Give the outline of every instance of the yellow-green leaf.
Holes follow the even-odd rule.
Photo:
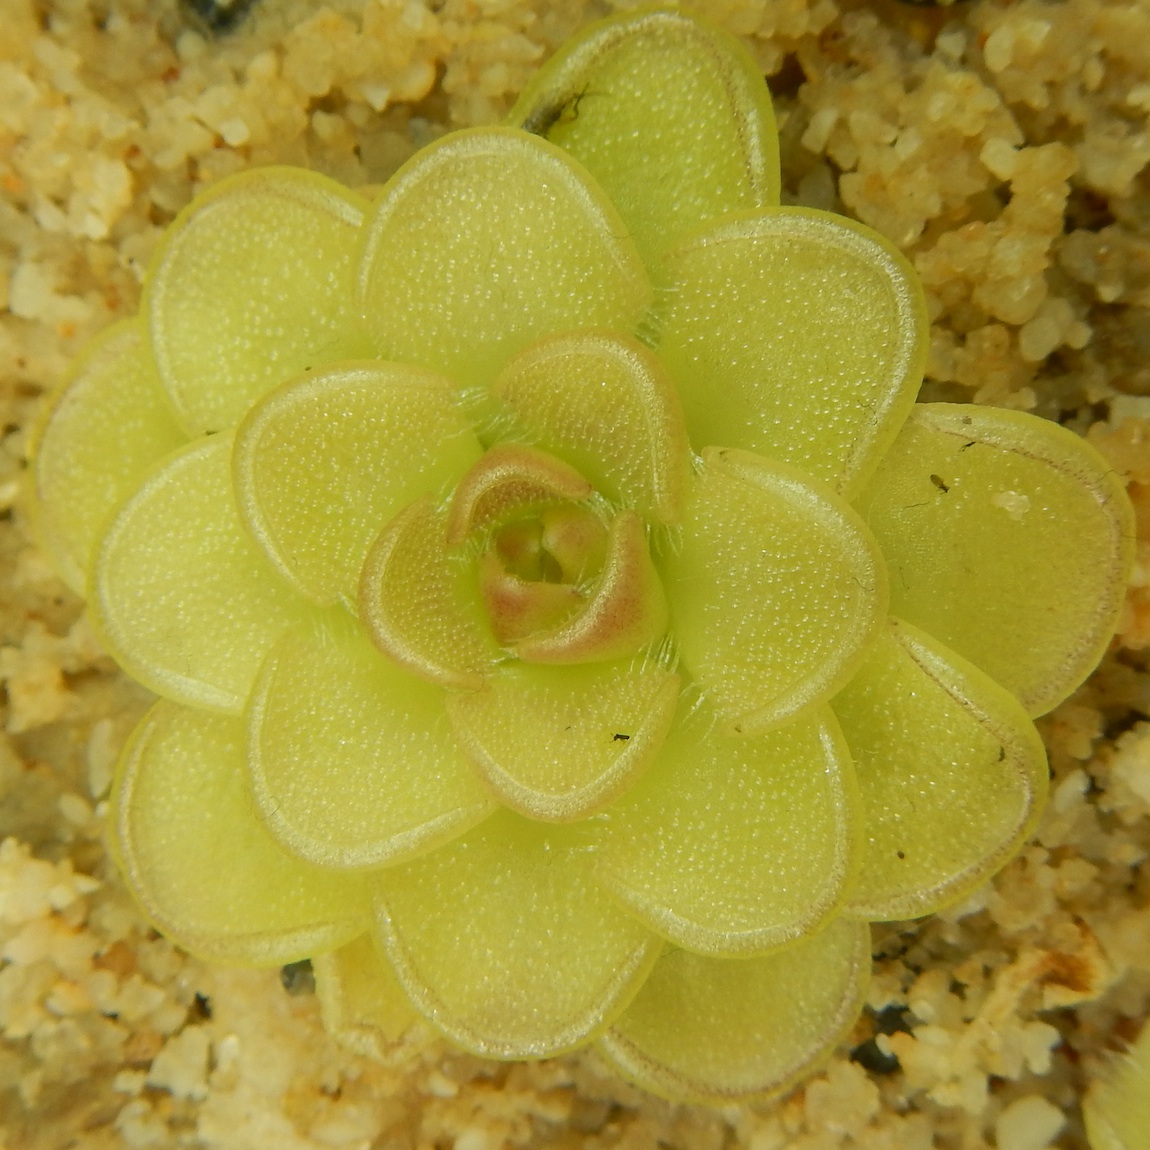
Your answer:
[[[1150,1127],[1150,1091],[1146,1088],[1150,1077],[1150,1024],[1144,1022],[1140,1035],[1128,1051],[1111,1055],[1111,1062],[1099,1070],[1082,1100],[1082,1113],[1090,1150],[1147,1150]]]
[[[659,950],[658,939],[620,910],[593,880],[586,859],[588,829],[532,823],[509,812],[500,812],[461,839],[425,857],[378,873],[377,921],[384,949],[409,997],[424,1015],[456,1042],[481,1056],[512,1059],[548,1057],[577,1046],[606,1027],[636,992]]]
[[[513,664],[492,674],[483,690],[450,693],[446,706],[459,743],[503,804],[537,820],[562,821],[583,818],[606,805],[627,788],[659,753],[674,714],[679,688],[679,677],[653,664],[635,665],[628,661],[559,667]]]
[[[1132,561],[1134,537],[1133,512],[1120,480],[1093,448],[1069,431],[1041,418],[1013,411],[965,405],[920,404],[855,506],[878,539],[891,571],[891,611],[932,635],[1013,692],[1031,715],[1043,714],[1072,692],[1097,664],[1112,634]]]
[[[499,653],[479,610],[477,589],[471,553],[447,552],[447,514],[427,495],[397,514],[374,542],[362,569],[358,599],[359,615],[370,638],[383,653],[410,672],[432,682],[472,690],[479,688]]]
[[[224,180],[195,199],[168,230],[151,266],[143,305],[161,378],[188,434],[197,435],[231,428],[258,397],[273,386],[322,363],[367,354],[355,310],[354,268],[367,201],[328,178],[303,169],[268,167],[251,170]]]
[[[872,645],[861,668],[832,703],[855,761],[865,817],[865,839],[860,877],[847,905],[851,913],[870,920],[910,918],[929,913],[957,899],[1002,866],[1035,829],[1047,788],[1047,757],[1037,732],[1015,697],[983,673],[910,625],[894,619],[888,631]]]
[[[144,717],[126,749],[118,771],[113,798],[114,846],[130,889],[156,927],[190,951],[211,961],[249,965],[280,965],[338,947],[363,931],[370,912],[365,883],[359,876],[321,870],[284,851],[254,812],[245,782],[243,725],[240,720],[160,702]]]
[[[361,362],[340,364],[300,377],[266,396],[250,411],[237,432],[233,463],[238,506],[246,524],[279,572],[303,594],[319,603],[354,602],[362,566],[370,546],[384,525],[409,502],[426,493],[443,495],[478,457],[481,450],[457,404],[454,386],[441,376],[407,365]]]
[[[142,479],[152,465],[186,441],[160,383],[143,337],[141,322],[135,319],[117,324],[92,342],[71,366],[59,391],[45,408],[32,448],[36,499],[35,514],[38,530],[70,588],[81,594],[89,574],[100,531],[106,520]]]
[[[708,448],[693,489],[683,525],[681,546],[665,557],[666,588],[681,658],[728,727],[740,733],[757,733],[781,724],[803,709],[829,696],[847,680],[886,613],[886,571],[872,537],[852,509],[828,489],[790,468],[744,452]]]
[[[634,330],[649,304],[651,291],[642,263],[613,207],[564,152],[526,133],[503,128],[457,131],[421,151],[387,184],[371,216],[359,284],[364,320],[380,358],[421,363],[466,384],[487,386],[505,361],[541,336],[571,328],[601,325],[624,331]]]
[[[633,1003],[600,1042],[600,1049],[621,1072],[644,1088],[674,1100],[716,1104],[761,1101],[781,1093],[826,1058],[852,1025],[861,1007],[870,969],[870,935],[867,925],[839,918],[823,931],[771,956],[742,959],[717,959],[675,949],[665,952]]]
[[[328,625],[290,631],[270,655],[255,686],[247,717],[249,733],[248,764],[255,802],[270,832],[292,853],[318,865],[344,868],[386,865],[425,852],[457,836],[488,814],[494,805],[451,738],[444,715],[442,691],[395,666],[371,646],[348,619],[336,618]]]
[[[850,754],[827,707],[768,734],[739,738],[719,734],[711,710],[705,706],[682,717],[668,735],[659,758],[639,784],[608,811],[597,867],[604,884],[637,916],[659,934],[685,948],[714,955],[743,956],[768,952],[813,931],[839,907],[856,874],[861,822]]]
[[[907,259],[888,241],[853,221],[811,209],[788,208],[731,219],[687,240],[667,257],[671,283],[661,321],[660,355],[680,387],[688,430],[695,446],[718,445],[745,449],[799,467],[850,497],[861,486],[899,430],[917,394],[925,361],[928,323],[922,289]]]
[[[326,1031],[354,1053],[381,1060],[388,1050],[395,1045],[418,1016],[403,992],[390,965],[382,955],[372,932],[367,932],[336,950],[315,957],[312,962],[321,1014]]]
[[[120,510],[103,539],[96,560],[89,595],[95,622],[113,656],[136,678],[159,694],[189,705],[239,713],[264,656],[288,626],[309,616],[309,609],[278,576],[242,528],[231,489],[231,436],[221,436],[194,443],[156,470]]]
[[[760,72],[744,46],[721,30],[676,11],[649,11],[602,21],[583,31],[551,59],[524,90],[508,121],[555,142],[584,164],[616,204],[644,256],[651,263],[684,232],[728,211],[778,204],[779,191],[778,141],[768,91]]]
[[[690,467],[689,447],[680,404],[674,386],[656,356],[630,336],[597,330],[566,333],[543,339],[510,362],[493,385],[493,393],[512,412],[534,442],[572,464],[609,500],[669,525],[681,517]]]

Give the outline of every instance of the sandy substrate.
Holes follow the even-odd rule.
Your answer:
[[[1083,1146],[1079,1102],[1091,1078],[1146,1019],[1150,992],[1150,673],[1150,5],[1144,0],[971,0],[946,9],[828,0],[710,0],[699,9],[745,38],[769,79],[780,115],[787,200],[846,211],[885,233],[912,256],[928,289],[934,327],[925,396],[1031,409],[1088,435],[1129,478],[1140,519],[1140,561],[1115,646],[1090,683],[1041,724],[1053,764],[1052,800],[1036,840],[991,884],[945,916],[875,928],[876,973],[866,1015],[825,1073],[774,1107],[717,1112],[657,1102],[617,1081],[588,1054],[530,1067],[493,1064],[450,1051],[427,1032],[414,1032],[380,1062],[345,1052],[324,1035],[306,978],[284,990],[279,973],[207,969],[153,934],[131,906],[101,846],[106,795],[117,750],[148,701],[95,646],[80,608],[30,541],[22,492],[27,427],[44,393],[85,338],[137,307],[141,271],[165,226],[198,189],[251,164],[302,163],[356,186],[379,184],[418,146],[451,127],[497,121],[533,70],[575,26],[624,4],[511,0],[263,0],[228,31],[214,31],[173,0],[0,0],[0,673],[5,689],[0,746],[0,1148],[173,1147],[276,1150],[541,1147],[964,1150]]]

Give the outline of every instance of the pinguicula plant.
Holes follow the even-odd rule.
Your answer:
[[[1150,1026],[1144,1025],[1140,1035],[1129,1050],[1113,1058],[1092,1083],[1082,1102],[1083,1119],[1090,1150],[1145,1150],[1150,1143]]]
[[[644,12],[591,26],[541,70],[503,126],[453,132],[416,154],[370,201],[312,172],[271,167],[220,181],[179,214],[149,268],[140,315],[110,330],[80,358],[47,412],[33,462],[41,535],[121,666],[160,697],[124,750],[111,803],[112,844],[127,884],[157,929],[208,960],[267,965],[312,958],[333,1027],[363,1037],[399,1024],[398,1000],[469,1051],[506,1060],[548,1057],[593,1042],[626,1076],[667,1097],[713,1101],[766,1097],[799,1079],[844,1036],[861,1010],[870,963],[870,921],[922,916],[965,895],[1005,863],[1036,825],[1046,788],[1047,762],[1032,721],[1083,682],[1110,638],[1131,559],[1131,512],[1120,484],[1088,446],[1062,427],[1015,411],[916,402],[929,324],[912,268],[888,241],[849,219],[779,203],[777,138],[766,88],[746,52],[725,34],[676,12]]]

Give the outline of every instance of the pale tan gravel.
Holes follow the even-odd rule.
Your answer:
[[[196,29],[172,0],[0,0],[0,674],[6,688],[0,748],[0,1148],[184,1147],[229,1150],[496,1150],[500,1147],[799,1150],[1035,1150],[1083,1146],[1078,1100],[1108,1054],[1136,1034],[1150,1003],[1150,710],[1150,44],[1149,0],[969,0],[946,10],[902,6],[894,0],[710,0],[699,8],[746,39],[777,94],[788,199],[853,213],[909,251],[928,288],[934,330],[925,396],[999,403],[1059,419],[1090,437],[1130,479],[1140,518],[1140,561],[1115,649],[1091,682],[1042,724],[1054,769],[1053,798],[1037,838],[999,878],[962,906],[928,922],[875,928],[876,974],[868,1011],[850,1042],[895,1056],[899,1069],[881,1075],[840,1054],[822,1075],[775,1107],[717,1112],[656,1102],[615,1080],[588,1055],[535,1066],[502,1066],[454,1053],[421,1032],[376,1061],[340,1050],[320,1029],[314,995],[288,996],[276,973],[206,969],[148,931],[127,901],[102,849],[104,801],[117,748],[148,700],[99,651],[74,600],[29,541],[21,491],[28,423],[42,395],[86,337],[137,306],[140,272],[164,227],[196,190],[235,170],[266,162],[306,164],[354,185],[379,184],[417,146],[450,127],[495,121],[539,62],[582,21],[626,4],[538,0],[263,0],[232,34],[213,38]]]

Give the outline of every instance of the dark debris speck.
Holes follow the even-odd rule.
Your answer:
[[[887,1053],[880,1049],[875,1038],[870,1038],[853,1049],[850,1054],[850,1059],[860,1065],[869,1073],[877,1075],[889,1075],[901,1071],[901,1064],[896,1055]]]
[[[861,1043],[851,1051],[850,1058],[871,1074],[888,1075],[901,1071],[901,1064],[896,1055],[882,1051],[877,1041],[877,1035],[889,1035],[899,1032],[909,1033],[911,1029],[908,1019],[910,1009],[904,1005],[893,1004],[875,1012],[868,1011],[872,1020],[875,1036]]]
[[[289,995],[296,996],[311,994],[315,992],[315,978],[310,960],[305,959],[297,962],[286,964],[281,970],[281,980],[282,984]]]
[[[910,1033],[911,1027],[907,1020],[910,1013],[909,1008],[904,1005],[890,1005],[874,1013],[874,1029],[877,1034],[889,1035],[897,1032]]]
[[[234,30],[244,19],[255,6],[258,0],[180,0],[180,5],[185,14],[211,34],[225,34]]]

